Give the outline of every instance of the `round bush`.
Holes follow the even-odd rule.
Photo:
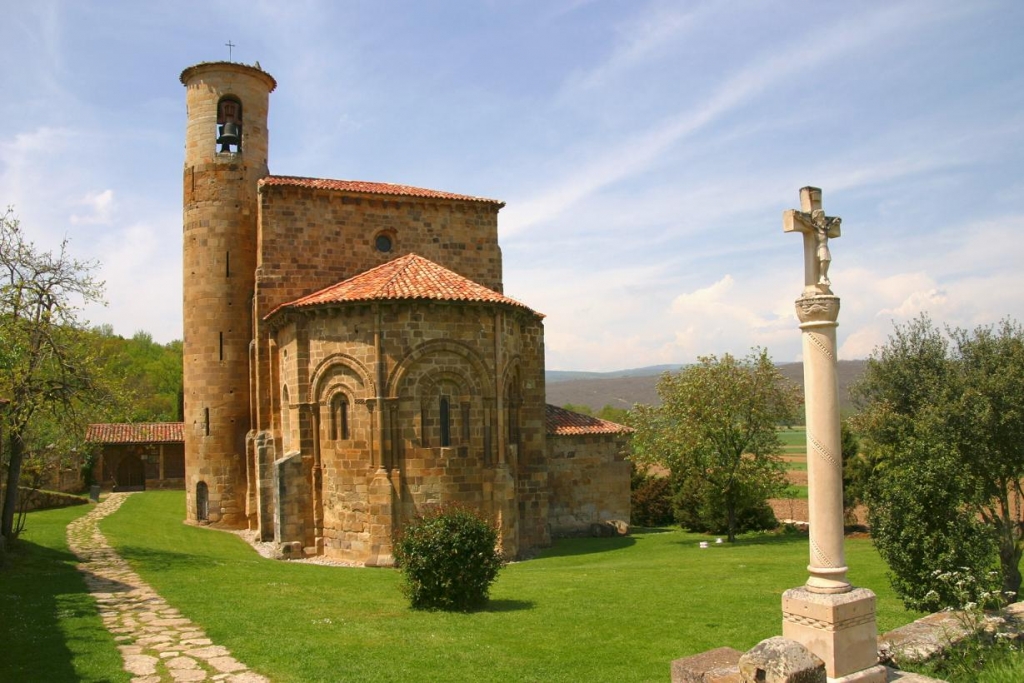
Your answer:
[[[632,479],[630,522],[636,526],[643,527],[667,526],[675,522],[672,487],[669,478],[638,471],[634,468]]]
[[[496,548],[498,536],[497,529],[475,512],[463,507],[444,507],[429,513],[407,526],[399,536],[394,549],[397,567],[403,572],[405,580],[404,588],[410,599],[412,608],[464,611],[481,607],[487,602],[490,587],[504,563],[502,555]]]

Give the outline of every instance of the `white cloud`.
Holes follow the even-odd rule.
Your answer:
[[[90,209],[90,213],[83,215],[73,213],[70,217],[70,223],[75,224],[108,224],[111,220],[111,215],[115,207],[114,202],[114,192],[111,188],[100,192],[92,192],[87,194],[78,204],[86,206]]]
[[[925,311],[933,311],[945,307],[948,301],[946,292],[937,288],[912,292],[906,297],[894,308],[883,308],[877,315],[888,315],[898,318],[906,318],[913,317]]]
[[[150,332],[155,340],[165,342],[181,337],[182,318],[181,297],[182,265],[177,216],[168,215],[155,222],[141,222],[115,229],[100,236],[94,247],[100,258],[99,277],[105,281],[106,306],[91,306],[84,312],[92,325],[110,323],[118,334],[129,336],[140,330]]]

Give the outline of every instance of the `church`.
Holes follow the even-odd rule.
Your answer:
[[[543,315],[504,294],[497,221],[502,201],[396,184],[270,175],[268,168],[268,106],[277,81],[261,68],[232,62],[208,62],[186,68],[179,79],[186,88],[187,120],[183,185],[184,433],[187,521],[254,530],[292,557],[319,555],[369,565],[392,565],[391,541],[406,523],[435,506],[455,504],[471,507],[497,524],[502,551],[511,558],[548,544],[553,537],[586,533],[597,523],[629,520],[628,427],[546,405]]]

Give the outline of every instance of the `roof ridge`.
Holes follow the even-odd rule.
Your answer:
[[[319,178],[308,176],[301,176],[268,174],[257,181],[260,186],[294,186],[317,190],[344,191],[362,194],[377,194],[389,196],[401,196],[428,199],[449,200],[493,205],[500,209],[505,206],[505,202],[476,195],[469,195],[399,183],[380,181],[369,181],[348,179]]]
[[[378,294],[385,291],[387,287],[391,286],[401,274],[405,273],[420,257],[412,251],[410,253],[393,260],[383,265],[394,264],[400,264],[395,267],[394,271],[388,280],[380,285],[377,289]]]

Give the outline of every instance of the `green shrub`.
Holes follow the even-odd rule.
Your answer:
[[[465,611],[481,607],[487,602],[490,587],[504,563],[502,555],[496,548],[498,537],[496,528],[472,510],[457,505],[435,509],[407,526],[400,535],[395,545],[395,560],[405,579],[404,588],[414,609],[438,609],[450,611]]]
[[[723,492],[708,486],[698,479],[691,477],[678,482],[673,501],[676,521],[685,529],[695,532],[726,534],[730,530],[728,502]],[[755,486],[748,488],[736,481],[733,495],[735,516],[733,528],[737,532],[770,530],[778,527],[778,522],[771,507],[759,489]]]
[[[631,506],[630,523],[636,526],[647,527],[672,525],[675,521],[672,503],[672,488],[670,478],[654,475],[639,469],[634,464],[631,479]]]
[[[995,533],[971,509],[962,504],[967,486],[960,463],[941,445],[929,444],[919,438],[906,450],[915,452],[915,457],[907,457],[886,471],[884,476],[873,476],[867,488],[871,533],[874,544],[889,567],[890,582],[906,607],[923,611],[936,611],[957,603],[957,596],[947,585],[935,580],[936,572],[966,571],[981,577],[998,564]]]

